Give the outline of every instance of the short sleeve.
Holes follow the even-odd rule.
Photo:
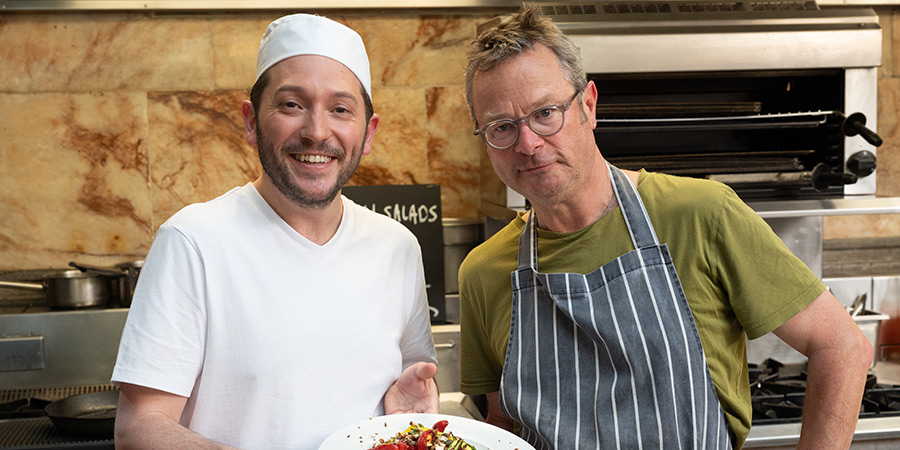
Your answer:
[[[757,213],[739,199],[732,190],[727,189],[723,197],[720,213],[714,231],[714,262],[720,282],[737,317],[749,338],[754,339],[770,332],[802,310],[818,297],[824,289],[824,285],[800,259],[795,256]]]
[[[202,260],[186,237],[173,227],[164,225],[160,229],[143,266],[126,322],[112,379],[115,383],[124,382],[149,387],[187,397],[191,393],[202,366],[206,332],[205,283]]]

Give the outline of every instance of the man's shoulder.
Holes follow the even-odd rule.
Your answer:
[[[514,266],[518,249],[518,241],[521,228],[521,219],[516,218],[469,252],[460,267],[460,272],[482,272],[498,265],[502,266],[511,259]]]
[[[718,194],[731,189],[728,186],[720,182],[703,178],[696,178],[669,174],[658,172],[641,171],[638,185],[639,189],[651,189],[665,191],[670,191],[674,188],[690,189],[692,192],[697,191],[701,193]],[[670,193],[675,194],[678,192],[671,192]]]
[[[737,198],[733,190],[721,182],[705,179],[687,177],[654,172],[642,171],[638,185],[638,191],[646,207],[661,208],[674,212],[683,211],[711,210],[720,208],[723,200],[730,197]]]
[[[209,224],[221,225],[226,217],[239,214],[240,205],[246,203],[249,194],[248,189],[252,189],[249,184],[241,187],[236,187],[211,200],[190,204],[175,213],[165,221],[164,226],[174,226],[180,228],[202,226]]]

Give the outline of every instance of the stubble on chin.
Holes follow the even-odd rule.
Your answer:
[[[361,161],[362,151],[352,156],[353,160],[346,166],[342,167],[334,184],[317,195],[306,191],[295,182],[294,175],[288,167],[284,159],[279,158],[272,143],[265,139],[257,127],[257,148],[261,164],[264,172],[281,194],[301,208],[312,209],[323,209],[330,205],[336,199],[342,188],[349,180]],[[303,144],[295,144],[282,149],[281,154],[284,158],[292,158],[289,153],[309,149]],[[347,154],[341,150],[325,146],[321,146],[319,150],[340,160]]]

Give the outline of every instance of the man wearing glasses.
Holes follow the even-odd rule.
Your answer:
[[[462,392],[488,396],[488,421],[516,431],[537,448],[741,448],[749,431],[751,416],[745,339],[772,332],[809,358],[808,383],[800,448],[848,448],[857,419],[865,378],[873,353],[870,345],[849,315],[808,268],[787,249],[762,220],[727,187],[718,183],[644,172],[622,171],[606,163],[595,142],[593,117],[598,95],[594,82],[588,82],[573,43],[535,9],[527,9],[477,37],[469,52],[465,93],[476,128],[500,180],[527,198],[532,206],[472,252],[460,266]]]

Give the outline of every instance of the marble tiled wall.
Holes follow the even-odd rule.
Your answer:
[[[0,14],[0,224],[0,270],[66,266],[70,260],[103,265],[144,256],[160,223],[184,205],[209,199],[256,178],[260,172],[256,150],[245,143],[240,110],[254,79],[257,45],[266,25],[282,12],[252,14],[146,14],[104,13]],[[478,218],[480,143],[471,133],[462,80],[465,45],[487,16],[329,15],[357,30],[366,41],[372,65],[373,101],[382,118],[371,155],[365,157],[351,184],[441,184],[444,217]]]
[[[280,13],[196,14],[88,13],[0,14],[0,270],[63,267],[71,260],[95,264],[107,264],[144,257],[160,224],[183,205],[209,199],[256,178],[260,171],[255,149],[245,144],[239,107],[254,79],[257,44],[266,25]],[[468,14],[437,16],[402,14],[336,14],[330,16],[358,30],[366,42],[372,64],[374,105],[382,118],[372,154],[364,159],[351,184],[441,183],[444,217],[478,218],[481,143],[473,136],[464,97],[462,75],[465,45],[487,16]],[[895,56],[895,40],[900,40],[897,11],[886,7],[879,9],[885,33],[885,63],[880,72],[878,130],[886,142],[879,150],[879,195],[900,196],[900,131],[896,110],[900,102],[900,55]],[[899,215],[830,217],[826,222],[826,238],[900,236]]]

